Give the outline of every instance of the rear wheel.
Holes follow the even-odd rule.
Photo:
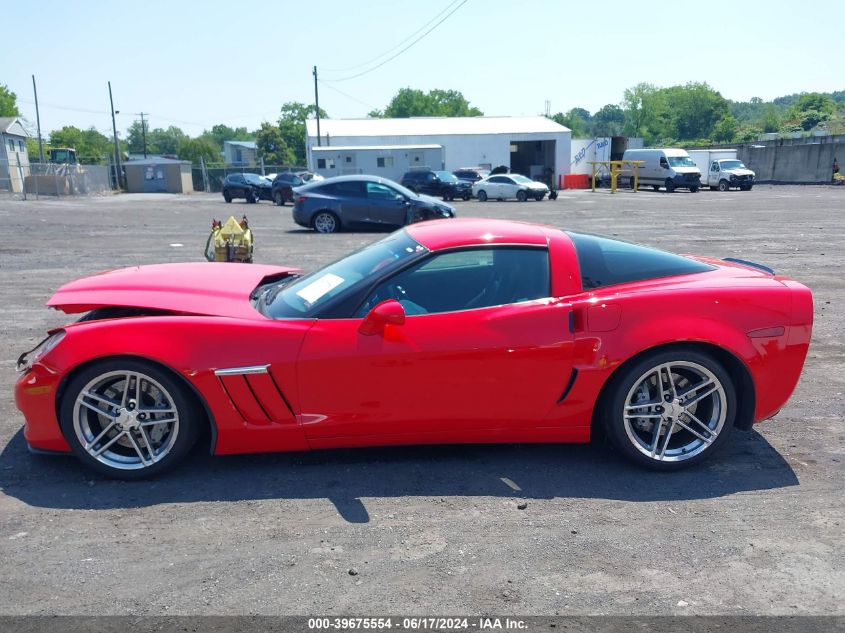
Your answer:
[[[700,187],[694,186],[693,186],[689,189],[691,193],[695,193],[698,192],[699,188]]]
[[[340,222],[334,213],[326,211],[321,211],[314,216],[312,223],[313,227],[316,232],[326,234],[339,232],[340,226]]]
[[[659,185],[652,185],[653,191],[659,191],[660,187]]]
[[[523,190],[521,190],[517,192],[516,197],[517,201],[521,202],[525,202],[527,199],[527,193]]]
[[[477,197],[480,202],[486,202],[488,198],[487,193],[483,190],[479,190],[477,194]]]
[[[468,193],[464,193],[462,197],[463,200],[466,201],[470,200],[471,196],[472,195]]]
[[[158,474],[172,467],[186,455],[196,440],[199,420],[186,389],[168,372],[155,364],[133,359],[112,359],[98,362],[84,369],[69,382],[60,406],[60,424],[63,434],[77,457],[88,466],[107,476],[124,479],[138,479]]]
[[[725,180],[720,180],[718,184],[718,190],[722,192],[730,191],[729,190],[729,183]]]
[[[278,206],[284,206],[285,202],[285,196],[281,190],[277,190],[273,195],[274,202]]]
[[[232,201],[232,199],[228,192],[224,192],[223,196],[226,203],[231,203]]]
[[[735,389],[728,373],[715,359],[694,349],[680,348],[649,355],[629,367],[613,380],[609,403],[604,412],[605,429],[614,446],[630,459],[639,464],[656,470],[676,470],[707,459],[724,445],[732,431],[736,409]]]
[[[667,192],[670,193],[674,192],[675,188],[674,180],[670,179],[666,179],[665,183],[664,184]]]

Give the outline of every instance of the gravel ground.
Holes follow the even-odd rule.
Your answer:
[[[452,613],[565,614],[845,614],[843,383],[845,379],[845,275],[845,187],[756,187],[751,193],[562,192],[557,202],[456,202],[460,215],[521,219],[613,235],[680,252],[741,257],[765,263],[813,288],[817,323],[805,371],[792,400],[777,417],[748,433],[738,433],[719,458],[675,475],[650,473],[628,465],[604,446],[516,445],[372,449],[211,458],[198,450],[181,469],[155,481],[122,484],[95,477],[70,458],[35,457],[27,452],[12,395],[15,357],[65,319],[42,306],[53,290],[68,280],[105,269],[152,262],[200,260],[211,219],[247,212],[256,235],[256,261],[314,268],[381,236],[373,232],[319,236],[295,226],[288,210],[269,205],[224,204],[219,195],[123,195],[89,199],[22,201],[0,199],[3,238],[0,251],[0,614],[421,614]]]

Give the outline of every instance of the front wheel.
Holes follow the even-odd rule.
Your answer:
[[[323,211],[316,214],[312,222],[313,227],[316,232],[326,234],[335,233],[339,231],[340,227],[340,223],[336,215],[327,211]]]
[[[60,426],[66,440],[77,457],[88,466],[107,476],[122,479],[138,479],[158,474],[178,463],[188,452],[196,440],[199,420],[186,389],[168,372],[155,364],[133,359],[110,359],[93,364],[84,369],[69,381],[60,406]]]
[[[609,401],[604,411],[605,428],[613,445],[632,461],[655,470],[676,470],[703,461],[718,451],[726,442],[733,428],[736,409],[735,388],[728,373],[720,363],[710,356],[694,349],[682,348],[649,355],[624,370],[613,382]]]
[[[534,196],[536,201],[542,201],[544,198],[545,194],[541,193],[539,193]]]
[[[471,197],[471,194],[467,193],[465,193],[464,195],[463,193],[462,199],[465,201],[469,201]]]
[[[281,190],[274,192],[273,197],[274,201],[277,206],[284,206],[285,202],[285,197],[282,191]]]
[[[671,193],[675,191],[675,184],[673,180],[671,179],[666,179],[665,183],[666,192]]]
[[[697,193],[699,189],[699,187],[695,186],[693,186],[689,189],[691,193]]]
[[[480,202],[486,202],[488,198],[487,193],[483,190],[481,190],[477,193],[477,197]]]
[[[517,201],[521,202],[525,202],[527,199],[527,195],[525,191],[521,190],[517,192],[516,197]]]
[[[720,180],[718,184],[718,189],[720,192],[724,192],[729,191],[730,186],[728,182],[724,180]]]
[[[652,185],[652,190],[656,192],[659,191],[660,187],[659,185]]]
[[[224,195],[223,195],[225,203],[230,203],[232,202],[232,198],[231,197],[228,193],[224,193]]]
[[[739,188],[743,191],[749,191],[751,190],[753,185],[744,185]]]

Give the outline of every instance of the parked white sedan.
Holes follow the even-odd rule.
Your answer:
[[[474,183],[472,188],[473,196],[483,203],[489,198],[501,200],[509,198],[515,198],[520,201],[524,201],[530,198],[540,201],[549,193],[548,187],[543,183],[535,181],[518,174],[500,174],[487,177]]]

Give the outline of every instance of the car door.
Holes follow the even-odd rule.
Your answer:
[[[569,329],[569,304],[550,298],[548,249],[485,247],[436,253],[410,268],[377,283],[351,318],[318,320],[305,337],[297,366],[304,430],[313,446],[343,445],[339,438],[354,438],[347,443],[460,440],[467,441],[524,437],[542,424],[556,405],[572,370],[573,336]],[[360,331],[368,310],[388,299],[397,297],[406,314],[403,325],[387,325],[380,333],[367,334]]]
[[[329,185],[329,192],[335,196],[337,203],[337,209],[342,225],[368,224],[369,209],[364,181],[357,180],[351,181],[339,181]]]
[[[708,178],[708,186],[717,186],[719,182],[720,176],[720,166],[718,161],[712,161]]]
[[[375,182],[367,182],[366,187],[368,208],[366,221],[373,224],[396,227],[405,225],[407,213],[410,205],[405,196],[389,186]]]
[[[519,190],[519,185],[511,178],[507,176],[502,176],[501,193],[501,197],[506,198],[515,198],[518,190]]]
[[[499,176],[494,176],[485,181],[483,187],[479,187],[479,189],[483,189],[487,194],[488,198],[497,198],[501,196],[500,189],[501,191],[501,184]]]

